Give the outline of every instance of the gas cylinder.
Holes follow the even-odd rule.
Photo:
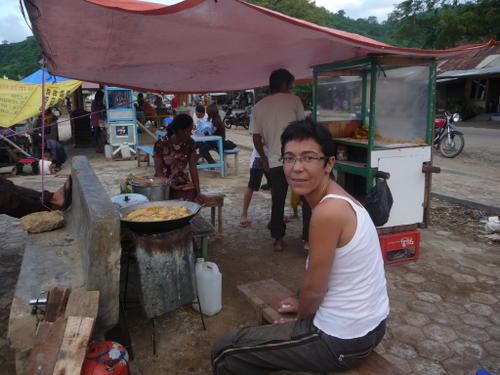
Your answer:
[[[101,341],[97,340],[91,342],[88,347],[86,356],[82,368],[81,375],[128,375],[128,361],[129,359],[127,349],[122,345],[112,341]]]
[[[222,276],[217,265],[212,262],[207,262],[202,258],[198,258],[195,265],[195,270],[196,290],[199,297],[199,301],[201,306],[201,310],[204,315],[210,316],[214,315],[220,311],[222,307]],[[196,299],[193,304],[193,308],[198,311],[200,310]]]

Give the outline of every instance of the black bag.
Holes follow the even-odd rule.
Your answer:
[[[223,145],[223,149],[226,150],[230,150],[235,148],[238,146],[235,143],[229,140],[224,140]]]
[[[373,189],[367,194],[364,205],[370,216],[376,227],[377,226],[382,226],[388,221],[390,213],[393,203],[393,198],[390,190],[386,180],[377,178],[376,183]]]

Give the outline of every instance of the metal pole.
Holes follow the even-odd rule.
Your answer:
[[[44,169],[45,171],[44,165],[45,161],[44,157],[45,153],[45,108],[46,103],[45,90],[45,68],[46,70],[45,62],[45,58],[43,58],[42,63],[42,89],[41,96],[42,94],[41,117],[42,123],[41,130],[42,128],[41,141],[42,148],[41,153],[42,167],[40,173],[41,173],[41,177],[42,189],[40,197],[42,205],[44,204],[44,174],[45,176]]]
[[[6,142],[26,156],[30,158],[32,158],[32,156],[25,151],[16,144],[7,138],[1,135],[0,136],[0,140],[2,140]]]

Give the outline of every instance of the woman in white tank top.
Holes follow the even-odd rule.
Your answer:
[[[298,298],[292,297],[280,302],[280,312],[296,313],[296,317],[270,326],[245,328],[222,340],[217,340],[214,346],[214,370],[216,374],[263,374],[277,370],[324,372],[343,371],[354,367],[378,345],[385,333],[385,320],[390,312],[383,261],[376,229],[367,212],[362,206],[330,177],[335,162],[333,144],[329,131],[308,119],[291,123],[281,135],[283,168],[288,182],[296,194],[304,196],[313,210],[309,231],[310,250],[305,275]],[[224,346],[224,351],[215,349]]]

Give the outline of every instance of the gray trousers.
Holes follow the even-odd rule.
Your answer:
[[[366,358],[382,339],[385,333],[385,319],[375,329],[363,337],[352,339],[341,339],[327,335],[315,327],[312,322],[312,318],[285,323],[251,327],[246,327],[219,335],[214,342],[212,349],[212,366],[215,375],[260,375],[282,370],[293,371],[305,371],[318,373],[346,371],[356,367]]]

